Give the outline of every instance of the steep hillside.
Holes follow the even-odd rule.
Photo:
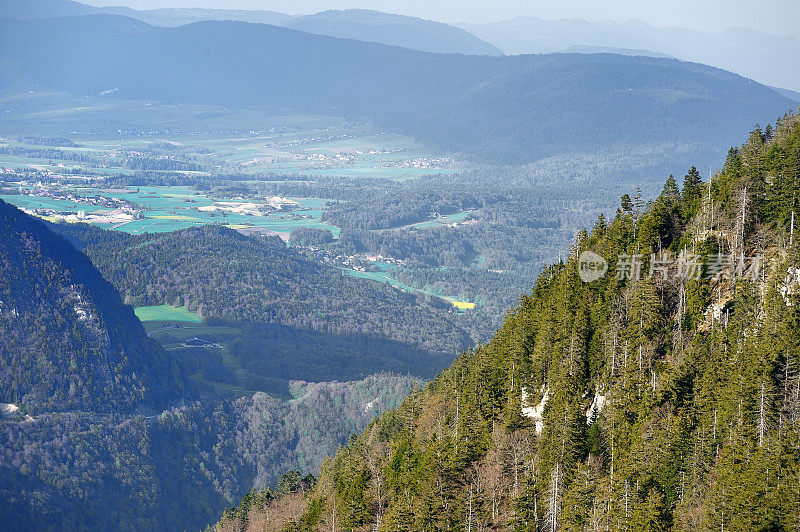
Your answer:
[[[114,287],[104,279],[88,259],[63,238],[53,233],[41,222],[0,200],[0,403],[16,404],[29,414],[50,410],[127,411],[140,407],[161,408],[186,396],[185,382],[176,361],[147,336],[131,308],[124,305]]]
[[[693,167],[680,186],[671,176],[659,197],[649,204],[624,195],[614,220],[599,219],[591,232],[578,234],[568,261],[546,269],[491,342],[464,354],[427,387],[378,420],[327,463],[316,489],[275,500],[269,493],[249,498],[218,525],[220,530],[409,530],[787,530],[797,528],[800,512],[800,244],[793,232],[800,188],[800,115],[782,118],[775,129],[755,130],[740,149],[731,149],[723,170],[714,176],[710,190]]]
[[[293,401],[284,401],[259,392],[251,398],[206,399],[170,408],[151,416],[126,416],[79,413],[51,413],[37,416],[33,419],[0,417],[0,524],[14,530],[199,530],[216,520],[222,511],[252,489],[276,485],[281,475],[291,470],[316,471],[323,458],[345,443],[352,432],[361,432],[376,415],[396,405],[418,385],[414,379],[381,373],[356,382],[293,383]]]
[[[0,501],[0,529],[10,524],[15,529],[173,530],[202,528],[250,489],[273,485],[287,469],[312,472],[354,432],[361,432],[374,416],[399,403],[419,383],[413,377],[381,374],[350,382],[292,382],[289,402],[263,393],[239,398],[187,391],[188,356],[181,354],[181,367],[173,356],[148,337],[131,307],[123,305],[119,293],[72,244],[35,219],[0,200]],[[292,357],[302,360],[306,351],[297,348]]]
[[[77,18],[0,22],[0,59],[5,69],[0,88],[54,88],[84,95],[115,89],[114,96],[175,102],[186,101],[244,107],[263,107],[282,113],[313,113],[343,116],[409,134],[447,151],[461,151],[490,162],[525,162],[560,153],[619,147],[653,150],[669,142],[696,143],[703,149],[726,149],[736,141],[735,133],[780,116],[796,104],[772,90],[727,72],[705,66],[666,59],[599,54],[557,54],[538,56],[484,57],[426,53],[358,41],[319,36],[278,27],[234,22],[201,22],[176,28],[140,28],[143,23],[123,17],[91,15]]]
[[[450,25],[414,17],[385,13],[378,11],[362,9],[349,9],[345,10],[331,10],[295,18],[281,25],[306,32],[334,37],[362,40],[435,53],[457,53],[471,55],[503,55],[499,49],[463,30]]]

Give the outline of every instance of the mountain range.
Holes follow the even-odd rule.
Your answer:
[[[330,10],[311,15],[296,17],[282,24],[287,27],[311,33],[380,43],[429,52],[444,53],[457,53],[471,55],[502,55],[502,50],[455,26],[408,16],[390,14],[372,10],[358,9]]]
[[[139,10],[121,6],[97,7],[68,0],[3,0],[0,4],[0,18],[24,20],[93,14],[111,14],[127,16],[155,26],[173,27],[206,20],[222,20],[277,25],[317,34],[375,42],[435,53],[456,53],[478,55],[503,55],[499,49],[464,30],[451,25],[408,16],[390,14],[367,9],[330,10],[310,15],[294,16],[272,11],[187,8],[166,8],[146,10]]]
[[[5,0],[0,3],[1,18],[26,19],[107,13],[128,16],[155,26],[173,27],[206,20],[224,20],[277,25],[317,34],[375,42],[431,52],[475,55],[532,54],[561,52],[576,53],[617,53],[628,55],[668,56],[683,60],[703,63],[728,70],[771,86],[800,92],[800,42],[795,36],[780,36],[739,27],[716,33],[672,27],[656,27],[638,20],[622,23],[605,21],[593,22],[579,19],[549,20],[528,16],[482,24],[448,24],[407,16],[362,9],[330,10],[308,15],[295,16],[272,11],[187,8],[168,8],[140,10],[119,6],[96,7],[68,0]]]
[[[557,54],[496,57],[428,53],[361,41],[323,36],[268,25],[208,20],[174,28],[157,28],[132,18],[111,15],[88,15],[28,21],[0,21],[0,60],[3,66],[2,90],[56,89],[89,96],[113,90],[110,97],[217,104],[232,107],[269,109],[277,113],[307,113],[335,115],[411,135],[437,148],[491,162],[522,163],[561,153],[598,150],[620,145],[657,147],[670,142],[696,143],[698,152],[718,153],[734,143],[737,133],[782,116],[796,103],[765,86],[719,69],[670,59],[610,54]]]
[[[614,49],[637,50],[641,53],[654,53],[665,54],[682,60],[698,62],[726,69],[769,85],[800,91],[800,42],[795,36],[777,36],[745,28],[732,28],[720,33],[716,33],[671,27],[656,27],[637,20],[621,23],[605,21],[593,22],[578,19],[548,20],[532,17],[519,17],[489,24],[458,24],[458,26],[493,44],[508,54],[548,53],[574,50],[583,53]]]

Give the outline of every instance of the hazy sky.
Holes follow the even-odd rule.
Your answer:
[[[329,9],[366,8],[417,16],[447,22],[487,22],[527,15],[549,19],[566,18],[582,18],[590,20],[612,20],[622,22],[635,17],[656,26],[677,26],[703,30],[718,31],[734,26],[742,26],[782,35],[792,34],[800,39],[800,0],[533,0],[325,0],[83,0],[94,5],[123,5],[143,9],[161,7],[201,7],[235,9],[259,9],[279,11],[292,14],[311,13]]]

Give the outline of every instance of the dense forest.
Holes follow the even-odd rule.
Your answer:
[[[360,198],[344,201],[330,207],[326,213],[327,219],[343,227],[337,241],[330,248],[344,254],[372,254],[404,260],[406,265],[395,273],[396,277],[407,285],[427,288],[442,294],[455,295],[480,304],[464,318],[483,341],[487,340],[500,324],[504,312],[514,304],[520,294],[530,289],[542,267],[562,257],[566,245],[578,229],[587,225],[611,202],[615,188],[596,186],[590,196],[585,185],[573,185],[573,191],[561,184],[534,187],[529,183],[506,184],[501,182],[508,174],[480,175],[478,183],[472,182],[474,175],[401,184],[373,184],[365,189]],[[387,222],[391,213],[404,210],[418,214],[405,220],[412,225],[397,227]],[[458,222],[449,223],[445,216],[459,213]]]
[[[387,366],[397,371],[430,376],[446,364],[450,353],[457,352],[474,341],[463,327],[454,309],[428,303],[425,299],[390,287],[345,276],[337,269],[306,260],[277,237],[248,237],[221,226],[208,226],[169,233],[132,236],[76,224],[53,226],[55,230],[68,234],[89,257],[108,280],[118,288],[126,302],[135,306],[169,304],[186,307],[207,319],[254,324],[279,324],[296,331],[295,339],[286,356],[303,349],[312,359],[315,355],[342,357],[343,367],[355,366],[359,373],[339,374],[335,378],[353,378],[361,376],[363,371],[380,367],[378,360],[393,356],[393,348],[402,364]],[[258,339],[241,349],[274,347],[281,342],[280,329],[253,326],[252,331]],[[383,348],[376,350],[369,338],[383,339]],[[317,380],[320,375],[305,375],[304,379]]]
[[[496,202],[501,198],[497,195],[476,195],[469,192],[464,192],[462,187],[441,184],[435,189],[429,188],[422,190],[406,187],[389,194],[362,194],[359,200],[337,205],[327,211],[323,216],[323,220],[343,229],[388,229],[425,221],[438,214],[450,214],[479,207]]]
[[[295,382],[292,387],[294,400],[287,402],[263,393],[237,398],[202,398],[167,408],[156,415],[119,415],[87,411],[41,413],[30,419],[0,419],[0,522],[17,530],[46,529],[144,530],[201,529],[251,489],[277,485],[282,473],[293,470],[315,472],[324,458],[337,450],[353,432],[361,432],[376,415],[397,404],[419,384],[417,380],[404,376],[377,374],[360,381],[320,383]]]
[[[200,358],[208,358],[212,353],[166,350],[148,336],[130,306],[124,305],[116,288],[103,278],[87,257],[42,222],[0,201],[0,501],[0,524],[19,529],[200,529],[250,489],[273,486],[287,470],[316,471],[324,457],[335,451],[353,433],[361,432],[376,415],[397,404],[421,382],[408,375],[378,373],[362,379],[343,382],[305,382],[286,374],[288,400],[260,392],[238,397],[199,386],[189,377]],[[332,341],[325,348],[336,347],[343,358],[348,350]],[[113,232],[100,232],[111,242],[116,241]]]
[[[93,266],[85,256],[75,250],[67,240],[51,232],[44,224],[0,200],[0,376],[1,402],[17,404],[27,413],[56,410],[131,411],[138,408],[162,408],[184,397],[187,385],[175,359],[167,354],[155,341],[148,338],[131,308],[123,305],[118,292]]]
[[[590,232],[579,233],[566,260],[545,269],[490,342],[467,351],[429,385],[386,413],[326,463],[317,486],[278,497],[271,493],[252,495],[217,525],[222,530],[514,530],[795,530],[800,522],[800,281],[797,276],[800,246],[794,232],[800,186],[800,116],[792,115],[763,130],[756,128],[743,146],[730,150],[723,169],[704,184],[694,167],[680,183],[670,176],[658,198],[643,206],[625,195],[613,220],[600,217]],[[597,255],[608,260],[608,273],[583,278]]]
[[[158,153],[152,154],[138,153],[134,156],[110,158],[103,159],[78,151],[53,148],[32,148],[0,146],[0,155],[37,159],[64,160],[89,166],[100,167],[108,165],[115,165],[132,170],[153,171],[199,171],[204,168],[201,163],[192,161],[178,160],[172,153],[168,156]]]

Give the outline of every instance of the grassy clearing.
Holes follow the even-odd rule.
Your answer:
[[[136,315],[142,322],[153,321],[175,321],[182,322],[201,323],[202,319],[199,315],[183,307],[176,307],[169,305],[161,305],[157,306],[136,307],[134,311]]]

